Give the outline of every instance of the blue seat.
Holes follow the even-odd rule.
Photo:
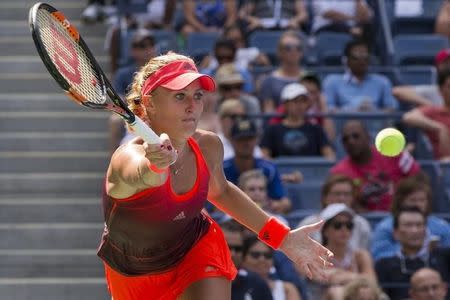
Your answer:
[[[194,32],[189,34],[186,41],[186,45],[184,51],[187,55],[191,56],[195,61],[200,62],[202,58],[209,54],[213,51],[215,44],[220,35],[215,32]]]
[[[442,36],[437,35],[419,34],[413,34],[409,35],[399,35],[394,37],[394,63],[397,65],[434,65],[434,58],[437,52],[444,48],[448,47],[448,39]]]
[[[306,209],[313,210],[320,210],[321,206],[320,202],[321,194],[321,188],[322,182],[303,182],[305,183],[298,184],[288,183],[284,184],[288,195],[292,202],[292,209],[295,210],[301,209],[302,210]]]
[[[343,33],[327,32],[322,32],[317,35],[315,48],[317,55],[317,65],[342,65],[342,61],[341,59],[344,53],[345,46],[352,38],[350,34]]]
[[[415,145],[415,149],[414,154],[415,158],[421,160],[429,160],[433,159],[433,149],[430,141],[427,136],[420,132],[419,131],[418,136]]]
[[[437,80],[437,75],[435,67],[431,66],[403,66],[398,68],[398,72],[399,80],[401,84],[410,85],[432,84],[436,84]]]
[[[333,161],[331,161],[322,157],[297,157],[278,157],[273,160],[281,174],[290,173],[294,171],[299,171],[303,174],[304,182],[319,181],[323,181],[328,175],[330,168],[336,163]]]
[[[280,37],[284,31],[274,30],[269,31],[267,30],[256,30],[250,34],[248,40],[248,44],[250,47],[254,47],[258,48],[261,52],[265,53],[270,58],[273,63],[277,61],[277,50],[278,42]]]

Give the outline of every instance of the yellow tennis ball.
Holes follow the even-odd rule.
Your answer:
[[[378,133],[375,140],[375,144],[378,151],[383,155],[391,157],[399,155],[403,150],[405,146],[406,141],[404,135],[398,130],[394,128],[385,128]]]

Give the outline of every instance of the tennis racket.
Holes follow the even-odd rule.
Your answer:
[[[45,3],[37,3],[30,9],[29,18],[29,25],[36,48],[44,64],[54,79],[73,101],[86,107],[94,109],[109,110],[121,116],[128,124],[131,129],[148,143],[159,144],[160,140],[157,134],[130,110],[114,89],[97,62],[76,28],[70,23],[60,11]]]

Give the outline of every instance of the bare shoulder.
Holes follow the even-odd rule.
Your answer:
[[[203,156],[207,163],[210,170],[214,170],[218,164],[222,165],[223,159],[223,145],[219,137],[214,133],[209,131],[203,130],[197,130],[195,134],[192,136],[199,146],[203,155]]]

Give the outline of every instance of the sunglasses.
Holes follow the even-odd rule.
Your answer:
[[[348,230],[352,230],[354,226],[354,223],[351,221],[345,222],[333,221],[331,224],[331,225],[335,230],[339,230],[345,226]]]
[[[350,133],[352,134],[344,135],[342,137],[342,141],[345,143],[349,141],[350,139],[357,140],[362,136],[358,133]]]
[[[235,251],[233,252],[242,252],[243,248],[243,246],[233,245],[229,245],[229,249],[231,252]]]
[[[273,253],[271,252],[266,252],[254,251],[250,251],[249,254],[252,258],[257,259],[258,259],[262,256],[266,259],[268,260],[273,258]]]
[[[285,44],[280,47],[285,51],[299,51],[301,50],[301,46],[297,44]]]
[[[231,84],[229,85],[222,85],[221,84],[220,89],[226,92],[228,92],[234,90],[242,90],[243,84]]]
[[[370,57],[371,56],[365,55],[349,55],[349,59],[351,59],[357,61],[362,61],[366,62],[369,61]]]

